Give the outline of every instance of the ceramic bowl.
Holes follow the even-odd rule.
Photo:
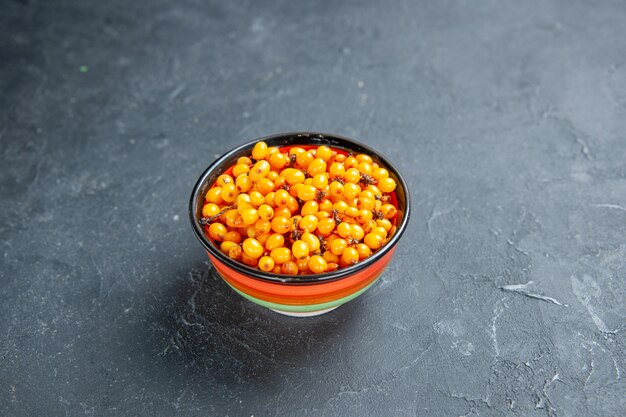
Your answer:
[[[326,313],[359,296],[374,284],[391,260],[397,245],[407,226],[410,213],[410,199],[407,185],[398,171],[381,153],[351,139],[331,134],[308,132],[294,132],[281,134],[260,138],[235,148],[217,159],[204,171],[195,185],[190,200],[189,213],[194,233],[203,245],[216,271],[235,292],[255,303],[280,313],[293,316],[312,316]],[[240,156],[249,156],[255,143],[262,140],[270,146],[275,146],[285,150],[293,146],[309,148],[325,145],[339,152],[366,153],[389,171],[390,177],[396,180],[397,186],[390,201],[399,209],[395,219],[396,231],[386,244],[371,256],[351,266],[327,273],[301,276],[289,276],[260,271],[230,258],[221,252],[217,246],[210,240],[204,226],[199,223],[206,193],[220,175],[227,172]]]

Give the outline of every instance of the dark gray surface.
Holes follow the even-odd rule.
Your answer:
[[[7,416],[208,416],[472,416],[619,416],[625,413],[626,183],[626,6],[625,2],[407,1],[376,7],[377,2],[146,1],[2,1],[0,12],[0,246],[0,415]],[[253,137],[289,130],[318,130],[351,136],[385,152],[407,177],[414,199],[412,222],[388,271],[368,293],[332,313],[316,319],[291,319],[263,310],[236,296],[208,271],[207,261],[186,220],[187,199],[196,177],[219,154]]]

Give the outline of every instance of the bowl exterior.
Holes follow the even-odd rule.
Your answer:
[[[227,284],[240,295],[257,304],[288,315],[316,315],[325,313],[359,296],[374,284],[383,272],[392,258],[395,248],[392,248],[386,255],[367,267],[339,280],[303,285],[292,285],[262,281],[241,273],[231,268],[209,253],[210,260],[218,273]]]

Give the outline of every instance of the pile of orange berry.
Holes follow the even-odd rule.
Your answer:
[[[348,154],[323,146],[310,148],[294,146],[285,151],[261,141],[255,144],[250,157],[240,157],[235,165],[218,178],[206,194],[201,221],[211,239],[228,257],[266,272],[290,275],[319,274],[354,264],[370,256],[384,245],[394,232],[397,209],[392,203],[391,195],[397,186],[387,170],[366,154]]]

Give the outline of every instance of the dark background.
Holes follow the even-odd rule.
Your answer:
[[[625,414],[626,220],[626,4],[621,1],[390,1],[22,1],[0,1],[0,415],[7,416],[477,416],[621,416]],[[311,319],[288,319],[239,298],[209,271],[207,260],[187,221],[187,200],[196,178],[216,156],[254,137],[291,130],[327,131],[349,136],[385,152],[407,178],[413,197],[413,217],[391,266],[374,287],[358,299],[325,316]]]

